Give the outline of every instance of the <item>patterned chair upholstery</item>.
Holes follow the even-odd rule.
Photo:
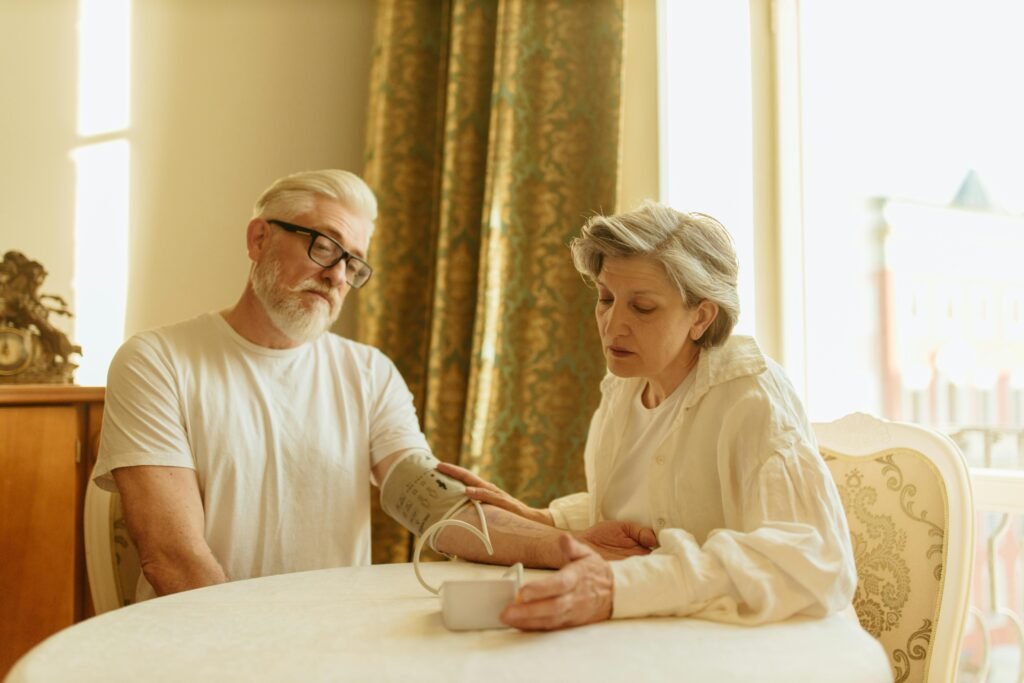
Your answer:
[[[862,414],[854,414],[832,423],[814,425],[822,455],[835,479],[847,516],[858,575],[854,606],[863,627],[884,645],[897,683],[944,682],[954,680],[967,611],[973,537],[971,488],[962,454],[948,437],[914,425],[888,422]]]
[[[96,615],[133,603],[138,579],[141,569],[137,551],[129,536],[123,516],[120,496],[100,489],[91,479],[87,487],[84,517],[84,534],[86,561],[90,590]]]

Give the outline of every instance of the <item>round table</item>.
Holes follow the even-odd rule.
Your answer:
[[[375,681],[587,681],[815,681],[862,683],[893,680],[888,662],[879,644],[847,613],[823,619],[798,618],[762,627],[741,627],[683,618],[615,620],[551,633],[525,633],[510,629],[451,633],[442,625],[439,599],[421,588],[408,563],[313,571],[234,582],[155,599],[98,616],[57,633],[25,655],[10,672],[5,683],[40,683],[52,681],[217,681]],[[424,564],[426,580],[436,584],[448,579],[497,578],[506,568],[455,562]],[[543,572],[527,570],[526,581]]]

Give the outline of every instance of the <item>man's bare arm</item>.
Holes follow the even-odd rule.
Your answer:
[[[133,466],[113,469],[113,475],[122,498],[125,518],[129,532],[138,549],[143,573],[158,596],[225,582],[228,578],[206,542],[204,534],[205,517],[195,471],[187,468],[156,466]]]

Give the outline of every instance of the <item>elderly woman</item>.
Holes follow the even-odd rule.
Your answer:
[[[564,530],[582,530],[604,520],[629,521],[655,530],[659,547],[649,554],[611,562],[566,536],[560,540],[567,564],[553,576],[524,586],[518,602],[505,610],[504,622],[525,629],[549,629],[620,617],[675,615],[751,624],[781,620],[796,614],[822,616],[849,606],[856,580],[847,526],[837,491],[822,459],[800,401],[782,369],[762,353],[753,338],[730,335],[738,317],[737,260],[728,232],[713,218],[648,202],[632,212],[591,218],[571,245],[575,267],[597,288],[596,319],[609,372],[601,384],[602,400],[592,420],[584,454],[587,491],[552,501],[546,510],[532,509],[464,469],[445,464],[442,470],[467,482],[470,497]]]

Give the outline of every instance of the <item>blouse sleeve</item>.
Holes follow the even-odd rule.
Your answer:
[[[584,492],[569,495],[551,501],[548,508],[555,526],[560,529],[575,530],[587,529],[591,524],[591,494]]]
[[[594,517],[595,504],[593,494],[596,483],[596,452],[601,441],[607,439],[608,423],[609,388],[614,381],[614,377],[608,373],[601,383],[601,400],[591,419],[584,451],[584,467],[587,488],[586,492],[572,494],[550,501],[548,508],[556,528],[575,531],[587,529],[597,521]]]
[[[613,617],[656,615],[693,616],[721,622],[755,624],[779,621],[797,614],[824,616],[849,606],[857,579],[844,513],[833,480],[818,453],[810,427],[796,403],[778,404],[757,393],[735,402],[724,417],[717,450],[727,528],[712,531],[702,546],[685,529],[664,529],[659,535],[660,547],[650,555],[612,563],[615,590]]]

